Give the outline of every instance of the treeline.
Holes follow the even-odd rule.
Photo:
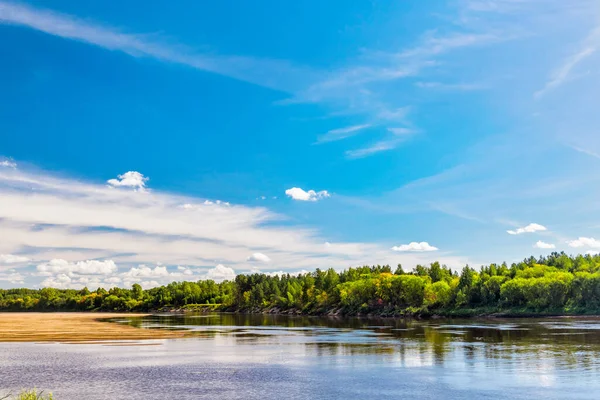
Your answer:
[[[238,275],[235,280],[219,283],[209,280],[194,282],[174,282],[168,285],[146,290],[136,283],[131,289],[118,288],[90,290],[86,288],[80,290],[44,288],[39,290],[23,289],[0,290],[0,310],[23,311],[145,311],[169,308],[192,308],[196,305],[211,304],[218,310],[256,312],[270,310],[274,312],[299,312],[307,314],[319,314],[337,312],[350,315],[372,313],[381,315],[428,314],[468,314],[473,311],[496,312],[508,311],[531,312],[600,313],[600,256],[569,256],[563,253],[554,253],[546,257],[531,257],[519,263],[507,264],[492,264],[481,267],[478,271],[467,266],[457,271],[435,262],[427,266],[418,265],[409,273],[399,265],[393,269],[389,265],[365,266],[337,272],[332,269],[297,275],[272,276],[264,274]]]

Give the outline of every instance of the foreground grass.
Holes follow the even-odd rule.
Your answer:
[[[32,390],[23,391],[15,397],[8,395],[10,396],[0,398],[0,400],[54,400],[54,396],[50,393],[46,394],[42,391],[38,392],[36,389]]]

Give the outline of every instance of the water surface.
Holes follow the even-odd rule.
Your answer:
[[[431,321],[292,317],[267,315],[187,314],[115,319],[112,323],[127,323],[143,328],[192,330],[191,338],[147,341],[140,347],[138,343],[66,344],[0,343],[0,395],[23,388],[35,387],[53,392],[58,400],[99,399],[393,399],[401,398],[448,399],[600,399],[600,318],[579,319],[437,320]]]

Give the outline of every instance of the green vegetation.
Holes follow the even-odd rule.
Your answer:
[[[0,310],[21,311],[146,311],[166,308],[188,310],[210,309],[215,310],[257,312],[265,311],[313,314],[337,313],[353,315],[370,313],[380,315],[444,315],[465,316],[498,313],[527,315],[532,314],[586,314],[600,313],[600,256],[569,256],[563,253],[554,253],[546,257],[537,258],[531,257],[519,263],[482,266],[479,271],[466,266],[460,271],[454,271],[436,262],[428,266],[417,265],[412,272],[405,272],[400,265],[393,271],[390,266],[367,266],[349,269],[338,273],[332,269],[297,275],[270,276],[265,274],[238,275],[235,280],[219,283],[209,280],[194,282],[178,282],[147,290],[136,284],[130,289],[113,288],[107,291],[101,288],[91,292],[86,288],[79,290],[62,290],[46,288],[40,290],[22,289],[0,290]]]
[[[35,390],[28,391],[24,391],[15,397],[9,397],[11,396],[0,398],[0,400],[53,400],[54,398],[51,393],[46,395],[42,392],[39,392]]]

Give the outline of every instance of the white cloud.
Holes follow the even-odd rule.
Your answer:
[[[343,128],[336,129],[328,131],[326,134],[322,135],[317,138],[317,144],[340,140],[356,135],[360,131],[365,129],[371,127],[371,124],[363,124],[361,125],[356,125]]]
[[[108,275],[117,272],[117,267],[113,260],[108,260],[103,261],[95,260],[78,261],[74,263],[63,259],[53,259],[46,263],[40,264],[37,267],[37,271],[43,274],[71,274],[96,275]]]
[[[295,187],[285,190],[285,194],[289,197],[295,200],[302,201],[317,201],[326,198],[330,197],[330,194],[325,190],[317,192],[313,190],[304,191],[303,189]]]
[[[254,262],[260,262],[267,263],[271,261],[271,259],[266,255],[262,253],[253,253],[253,254],[248,257],[247,256],[247,261]]]
[[[3,160],[1,161],[0,162],[0,167],[3,167],[15,169],[17,168],[17,164],[15,162],[8,160]]]
[[[583,247],[600,248],[600,240],[597,240],[593,238],[583,237],[579,237],[578,239],[570,241],[567,242],[570,247],[578,248]]]
[[[165,277],[170,276],[166,266],[158,266],[151,268],[145,265],[139,265],[141,266],[131,268],[130,270],[121,275],[125,278],[141,278],[139,279],[148,278]]]
[[[452,91],[473,91],[485,89],[486,87],[480,84],[456,83],[429,82],[428,82],[417,82],[414,86],[425,89],[432,89]]]
[[[78,287],[82,284],[74,284],[71,278],[67,275],[63,273],[56,276],[49,277],[44,280],[41,284],[42,287],[50,287],[60,289],[73,288]]]
[[[40,275],[49,276],[40,284],[45,287],[68,288],[79,289],[85,286],[92,288],[103,287],[107,289],[114,286],[129,287],[135,283],[141,284],[145,289],[168,284],[174,281],[189,280],[196,280],[201,277],[197,270],[193,270],[189,268],[180,266],[174,272],[170,272],[166,266],[160,265],[150,267],[143,264],[120,273],[110,265],[108,269],[83,267],[82,265],[91,263],[89,261],[69,263],[63,260],[54,261],[50,265],[38,268]]]
[[[106,182],[113,187],[126,187],[136,189],[134,190],[144,191],[146,186],[146,182],[150,179],[142,174],[136,171],[130,171],[118,176],[118,179],[111,179]]]
[[[590,250],[585,253],[588,255],[590,255],[595,256],[599,254],[600,254],[600,251],[594,250]]]
[[[524,227],[513,230],[507,230],[507,233],[513,235],[517,235],[525,233],[532,233],[540,231],[545,231],[548,229],[540,224],[532,223]]]
[[[534,247],[542,249],[554,249],[556,246],[553,244],[547,243],[540,240],[539,242],[538,240],[534,246]]]
[[[20,273],[16,272],[14,272],[4,273],[0,272],[0,282],[7,282],[13,284],[23,284],[24,282],[25,276]]]
[[[393,150],[406,141],[410,139],[410,137],[416,133],[416,131],[412,129],[401,127],[394,127],[386,129],[390,134],[387,138],[374,143],[366,147],[358,149],[346,151],[346,156],[351,159],[362,158],[386,151]]]
[[[221,282],[225,280],[234,280],[236,275],[234,270],[219,263],[217,266],[207,271],[205,278],[213,280],[217,282]]]
[[[0,22],[24,26],[63,38],[84,42],[110,50],[120,51],[134,57],[148,57],[222,75],[279,90],[292,91],[313,75],[313,71],[295,66],[284,60],[264,59],[240,56],[227,56],[211,54],[201,54],[183,45],[167,43],[157,35],[124,33],[117,29],[105,26],[64,14],[24,5],[0,1]]]
[[[427,57],[444,53],[457,49],[469,47],[482,46],[510,39],[508,36],[501,36],[491,33],[453,33],[443,36],[436,36],[434,32],[428,32],[423,38],[419,46],[401,53],[399,57]]]
[[[143,196],[131,196],[129,192],[110,188],[103,184],[88,184],[83,181],[56,177],[38,171],[31,173],[26,170],[0,171],[0,254],[13,254],[38,260],[60,259],[65,261],[57,263],[37,261],[48,272],[22,272],[30,285],[40,284],[42,274],[58,275],[62,273],[70,277],[72,287],[93,286],[113,287],[115,283],[108,278],[121,277],[120,286],[130,286],[134,278],[121,275],[131,269],[143,265],[189,266],[192,273],[176,270],[161,278],[134,277],[140,284],[144,280],[166,283],[175,280],[188,280],[192,277],[202,278],[206,267],[220,263],[236,270],[247,266],[247,256],[258,250],[270,256],[277,255],[277,263],[286,271],[331,267],[341,269],[353,265],[363,265],[374,261],[391,264],[399,262],[409,265],[434,261],[428,257],[406,253],[401,256],[376,243],[348,242],[337,241],[331,246],[324,245],[326,240],[317,229],[291,225],[286,217],[263,207],[218,204],[204,205],[202,200],[159,191],[152,191]],[[82,260],[111,260],[123,270],[106,275],[92,275],[83,283],[84,270],[77,266]],[[469,260],[458,257],[442,257],[439,261],[451,265],[461,265]],[[192,208],[184,208],[183,204],[191,204]]]
[[[427,242],[412,242],[410,243],[392,247],[392,250],[398,252],[425,252],[436,251],[439,249],[433,246],[432,246]]]
[[[380,152],[392,150],[396,148],[403,140],[394,139],[396,140],[385,140],[377,142],[369,146],[363,148],[352,150],[346,151],[346,156],[351,159],[361,158],[373,155]]]
[[[281,277],[281,276],[289,274],[291,276],[296,276],[301,274],[303,275],[308,273],[312,271],[305,270],[295,271],[278,271],[264,272],[258,269],[253,269],[250,273],[257,274],[263,274],[269,276],[277,276]]]
[[[597,51],[598,45],[600,38],[600,27],[595,27],[589,34],[581,48],[565,60],[562,65],[555,70],[552,75],[543,88],[534,93],[534,97],[538,98],[543,96],[548,92],[558,87],[568,80],[572,74],[572,72],[578,65],[591,56]]]
[[[385,121],[394,122],[404,122],[411,110],[411,107],[407,106],[396,108],[391,110],[384,107],[379,110],[377,114],[377,118]]]
[[[198,210],[202,208],[204,208],[208,206],[217,206],[228,207],[232,205],[228,202],[226,202],[219,200],[211,201],[213,200],[206,200],[200,204],[193,204],[187,203],[182,205],[181,208],[185,209],[186,210]]]
[[[7,254],[0,254],[0,264],[4,264],[23,263],[28,261],[31,260],[27,257],[17,255]]]
[[[193,275],[194,273],[194,271],[193,270],[186,267],[180,266],[179,267],[178,265],[177,270],[184,275]]]

